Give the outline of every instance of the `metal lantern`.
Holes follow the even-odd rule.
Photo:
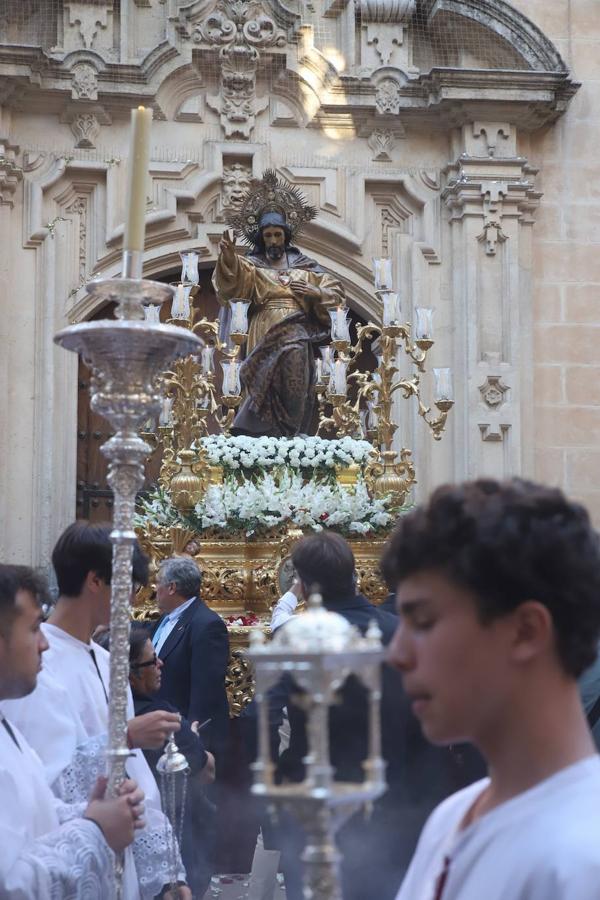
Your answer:
[[[253,630],[250,648],[247,653],[254,666],[259,723],[259,755],[254,767],[253,793],[285,808],[300,821],[308,837],[303,854],[305,896],[318,900],[341,900],[339,873],[339,855],[335,842],[335,830],[362,805],[379,797],[385,790],[385,764],[381,756],[380,702],[381,698],[381,665],[384,653],[380,631],[374,619],[364,636],[343,617],[324,608],[320,596],[315,594],[308,600],[308,612],[291,620],[267,644],[261,629]],[[275,785],[270,754],[267,693],[286,672],[302,690],[308,743],[305,777],[301,783]],[[340,688],[350,674],[355,675],[367,689],[369,707],[368,732],[368,757],[364,762],[365,780],[359,783],[336,781],[329,753],[328,715]]]

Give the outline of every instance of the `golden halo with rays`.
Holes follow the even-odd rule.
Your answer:
[[[235,232],[238,237],[243,237],[250,245],[255,245],[258,237],[260,219],[266,212],[279,212],[284,216],[291,233],[292,242],[304,226],[318,214],[316,208],[308,204],[300,190],[286,180],[279,177],[274,170],[266,170],[261,180],[255,180],[239,206],[230,212],[227,218],[227,223]]]

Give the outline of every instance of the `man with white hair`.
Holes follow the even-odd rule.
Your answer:
[[[201,573],[195,561],[189,557],[174,557],[161,562],[157,580],[157,604],[162,616],[158,622],[152,637],[154,648],[163,663],[161,688],[158,695],[173,704],[186,719],[202,724],[210,720],[203,730],[203,740],[208,750],[218,749],[227,733],[228,709],[225,681],[229,652],[227,629],[221,617],[207,606],[200,598]]]
[[[155,697],[168,701],[190,722],[198,722],[205,747],[214,754],[218,780],[219,766],[228,732],[229,712],[225,683],[229,654],[229,644],[226,626],[221,617],[200,600],[201,572],[192,557],[172,557],[161,562],[157,578],[157,605],[162,615],[151,637],[156,653],[162,662],[160,688]],[[215,834],[213,802],[218,785],[211,785],[206,791],[192,780],[189,786],[188,805],[191,821],[183,836],[183,851],[187,861],[187,875],[195,896],[202,897],[210,881]]]

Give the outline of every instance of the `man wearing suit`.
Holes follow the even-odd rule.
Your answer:
[[[157,579],[157,605],[162,615],[152,635],[154,650],[162,662],[160,687],[154,699],[168,701],[190,722],[206,723],[201,732],[204,744],[215,756],[217,775],[228,732],[229,714],[225,683],[229,654],[227,629],[222,619],[200,599],[201,574],[195,561],[189,557],[174,557],[161,562]],[[195,889],[194,897],[202,897],[214,868],[213,861],[216,836],[215,807],[212,801],[217,799],[218,786],[213,785],[203,788],[194,778],[188,784],[186,832],[186,847],[194,846],[194,864],[192,868],[192,879]]]
[[[475,780],[483,774],[479,760],[462,768],[452,750],[432,746],[424,738],[396,671],[384,665],[382,689],[382,753],[387,765],[388,791],[374,804],[370,817],[366,818],[363,811],[354,815],[338,834],[342,856],[342,892],[345,900],[390,900],[394,897],[409,862],[422,826],[432,808],[457,787]],[[381,630],[384,645],[389,643],[397,626],[397,616],[369,603],[363,595],[357,593],[354,557],[348,543],[339,535],[328,531],[301,539],[292,552],[292,560],[305,597],[316,585],[320,589],[325,607],[342,616],[364,633],[374,618]],[[339,781],[363,781],[362,761],[367,757],[368,711],[365,688],[352,675],[340,690],[340,701],[330,709],[330,756]],[[307,748],[304,713],[292,702],[287,702],[291,733],[290,744],[279,760],[278,775],[281,780],[298,781],[302,779]],[[293,826],[282,830],[282,857],[288,900],[299,897],[298,836]]]
[[[157,582],[157,604],[162,615],[153,633],[152,640],[156,653],[163,662],[161,687],[157,696],[172,703],[188,721],[197,721],[201,724],[210,719],[210,723],[203,728],[203,740],[208,749],[218,754],[227,735],[229,715],[225,678],[229,656],[229,644],[226,626],[220,616],[209,608],[200,598],[201,574],[195,561],[188,557],[174,557],[161,562]]]

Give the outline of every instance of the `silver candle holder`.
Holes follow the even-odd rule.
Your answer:
[[[171,824],[171,829],[165,826],[165,838],[170,871],[169,876],[169,886],[176,896],[179,854],[178,849],[182,839],[189,770],[189,764],[184,754],[180,752],[175,741],[174,733],[170,733],[163,753],[159,759],[156,767],[160,775],[160,789],[163,812]]]
[[[342,616],[323,608],[321,597],[316,593],[308,600],[308,612],[291,620],[267,644],[262,629],[253,629],[247,655],[254,665],[258,711],[258,758],[254,766],[253,793],[286,809],[301,822],[307,836],[306,844],[301,858],[304,864],[304,894],[314,900],[342,900],[339,872],[339,853],[335,841],[335,832],[356,810],[380,796],[385,791],[385,763],[381,756],[380,702],[381,698],[381,665],[384,655],[379,628],[374,620],[364,636]],[[270,749],[267,693],[281,679],[282,673],[288,673],[303,692],[302,707],[306,713],[308,752],[305,758],[305,779],[299,783],[275,784]],[[350,674],[355,674],[368,690],[369,715],[368,728],[368,757],[363,763],[365,778],[359,783],[337,781],[330,760],[328,718],[329,708],[334,704],[338,690]]]
[[[161,399],[156,380],[178,358],[200,352],[203,342],[194,334],[179,327],[144,321],[144,303],[159,304],[172,297],[173,291],[168,285],[141,279],[141,255],[125,251],[123,258],[123,271],[128,277],[92,281],[86,286],[87,293],[104,303],[116,302],[116,320],[103,320],[72,325],[55,335],[54,341],[65,349],[78,353],[92,370],[91,390],[91,407],[109,421],[115,433],[101,448],[109,463],[108,481],[114,493],[112,582],[111,587],[109,723],[108,752],[109,792],[114,795],[125,778],[125,764],[130,752],[127,743],[127,704],[129,677],[130,604],[132,593],[132,553],[136,538],[133,522],[136,495],[143,483],[144,473],[143,464],[151,449],[138,435],[147,420],[158,416]],[[116,869],[117,897],[121,894],[122,865]]]

